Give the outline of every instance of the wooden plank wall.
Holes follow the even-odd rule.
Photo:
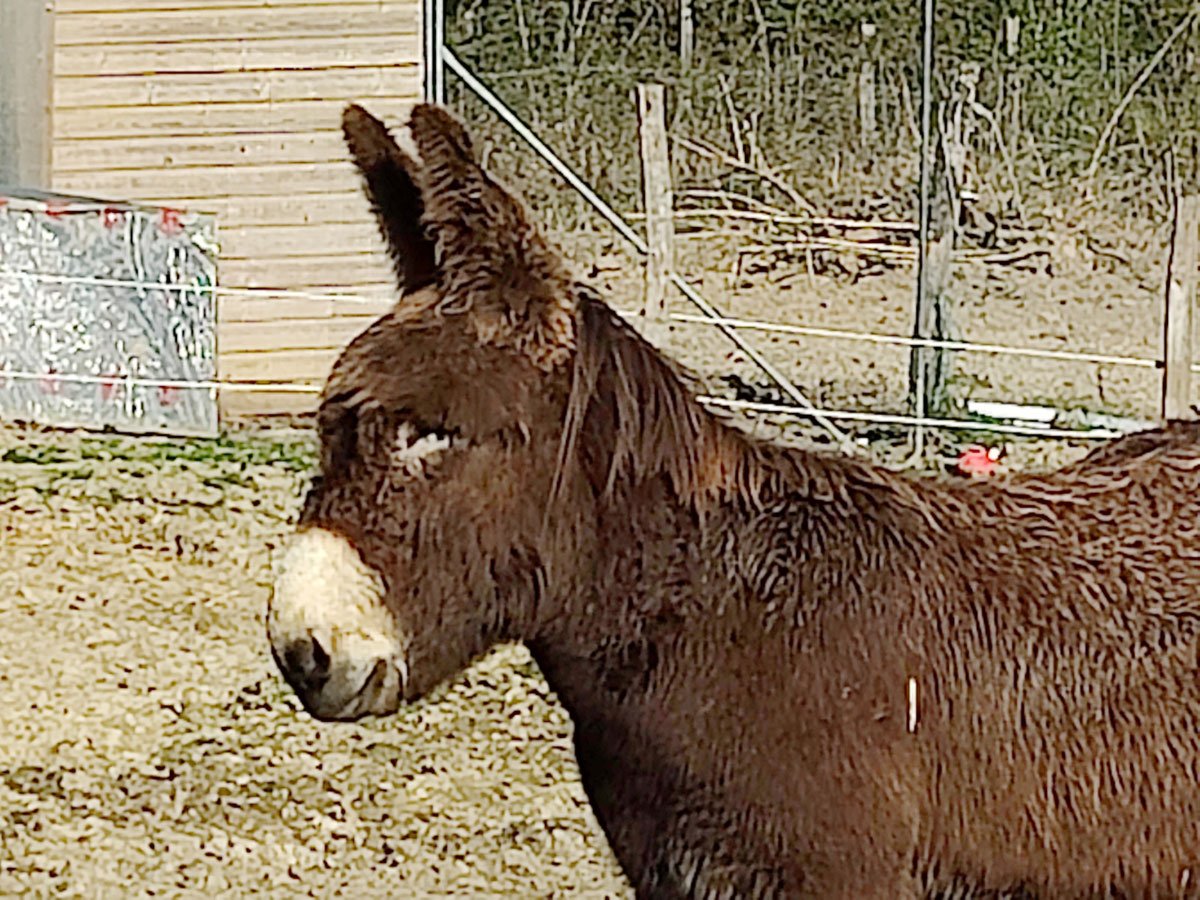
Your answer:
[[[390,122],[401,122],[420,93],[420,0],[55,0],[53,187],[59,191],[106,199],[124,199],[216,212],[221,246],[220,281],[224,287],[375,295],[381,300],[368,304],[268,296],[222,296],[219,309],[220,372],[224,378],[321,382],[340,347],[390,304],[391,276],[375,226],[340,137],[340,115],[346,101],[359,101]],[[221,406],[227,414],[303,411],[314,403],[306,394],[224,393]]]

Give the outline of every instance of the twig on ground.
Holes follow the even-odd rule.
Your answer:
[[[718,161],[759,177],[784,194],[796,207],[814,213],[816,209],[802,197],[773,171],[757,168],[718,149],[706,145],[698,140],[686,138],[676,135],[670,135],[669,140],[698,156]]]
[[[737,158],[743,166],[750,167],[750,162],[747,157],[738,121],[737,113],[733,102],[731,86],[725,73],[720,73],[718,77],[729,118],[732,137],[737,153]]]

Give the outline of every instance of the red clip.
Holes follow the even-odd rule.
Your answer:
[[[123,218],[123,213],[119,210],[113,207],[108,207],[101,211],[101,220],[104,227],[110,230],[120,224]]]
[[[100,383],[100,393],[103,400],[108,401],[113,400],[116,396],[118,389],[119,378],[114,375],[107,375]]]
[[[180,211],[168,208],[160,209],[159,218],[159,228],[165,233],[169,235],[174,235],[180,233],[183,229],[182,215]]]
[[[164,407],[168,407],[173,406],[179,397],[179,389],[172,385],[160,385],[158,389],[158,394],[160,405]]]
[[[994,475],[998,469],[1000,461],[1005,454],[1004,447],[987,447],[980,445],[972,445],[960,454],[957,463],[957,468],[960,474],[981,477]]]

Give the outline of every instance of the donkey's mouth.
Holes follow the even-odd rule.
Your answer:
[[[402,666],[381,659],[375,665],[357,693],[342,710],[329,718],[343,721],[359,719],[368,716],[386,716],[396,713],[403,701],[406,681]]]
[[[396,712],[407,688],[408,674],[405,652],[408,642],[384,601],[385,587],[378,571],[366,563],[347,537],[325,528],[308,527],[292,538],[280,559],[267,613],[268,638],[277,666],[307,712],[318,720],[344,720]]]

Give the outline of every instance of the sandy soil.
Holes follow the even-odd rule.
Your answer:
[[[307,719],[273,669],[262,626],[272,551],[294,514],[311,459],[307,443],[258,440],[185,443],[101,439],[4,429],[0,436],[0,896],[138,897],[143,896],[627,896],[625,886],[579,788],[566,719],[522,649],[498,650],[432,700],[385,721],[332,726]]]
[[[630,895],[579,789],[566,719],[523,650],[508,647],[493,654],[433,698],[387,721],[325,727],[305,717],[273,669],[262,626],[272,553],[295,513],[313,458],[308,436],[237,436],[217,442],[131,440],[5,428],[0,434],[0,896],[371,896],[493,895],[621,897]],[[1067,235],[1057,245],[1051,268],[965,266],[956,273],[957,324],[962,337],[999,343],[1155,357],[1159,343],[1158,275],[1162,246],[1151,239],[1119,265]],[[795,261],[737,275],[702,242],[681,240],[683,267],[727,315],[899,334],[911,329],[912,269],[811,276]],[[1044,402],[1140,416],[1155,415],[1159,375],[1155,370],[961,355],[958,388],[979,399]],[[812,338],[754,337],[756,343],[820,405],[902,412],[908,359],[904,349]],[[760,384],[764,379],[715,331],[680,325],[665,336],[666,347],[709,382],[732,371]],[[586,240],[572,249],[578,260],[603,259],[592,274],[621,307],[637,303],[640,268]],[[1014,441],[1008,468],[1056,466],[1085,452],[1084,443]],[[897,459],[907,451],[897,435],[873,446],[878,457]],[[937,447],[949,455],[969,437],[948,434]],[[673,310],[695,312],[675,296]]]

